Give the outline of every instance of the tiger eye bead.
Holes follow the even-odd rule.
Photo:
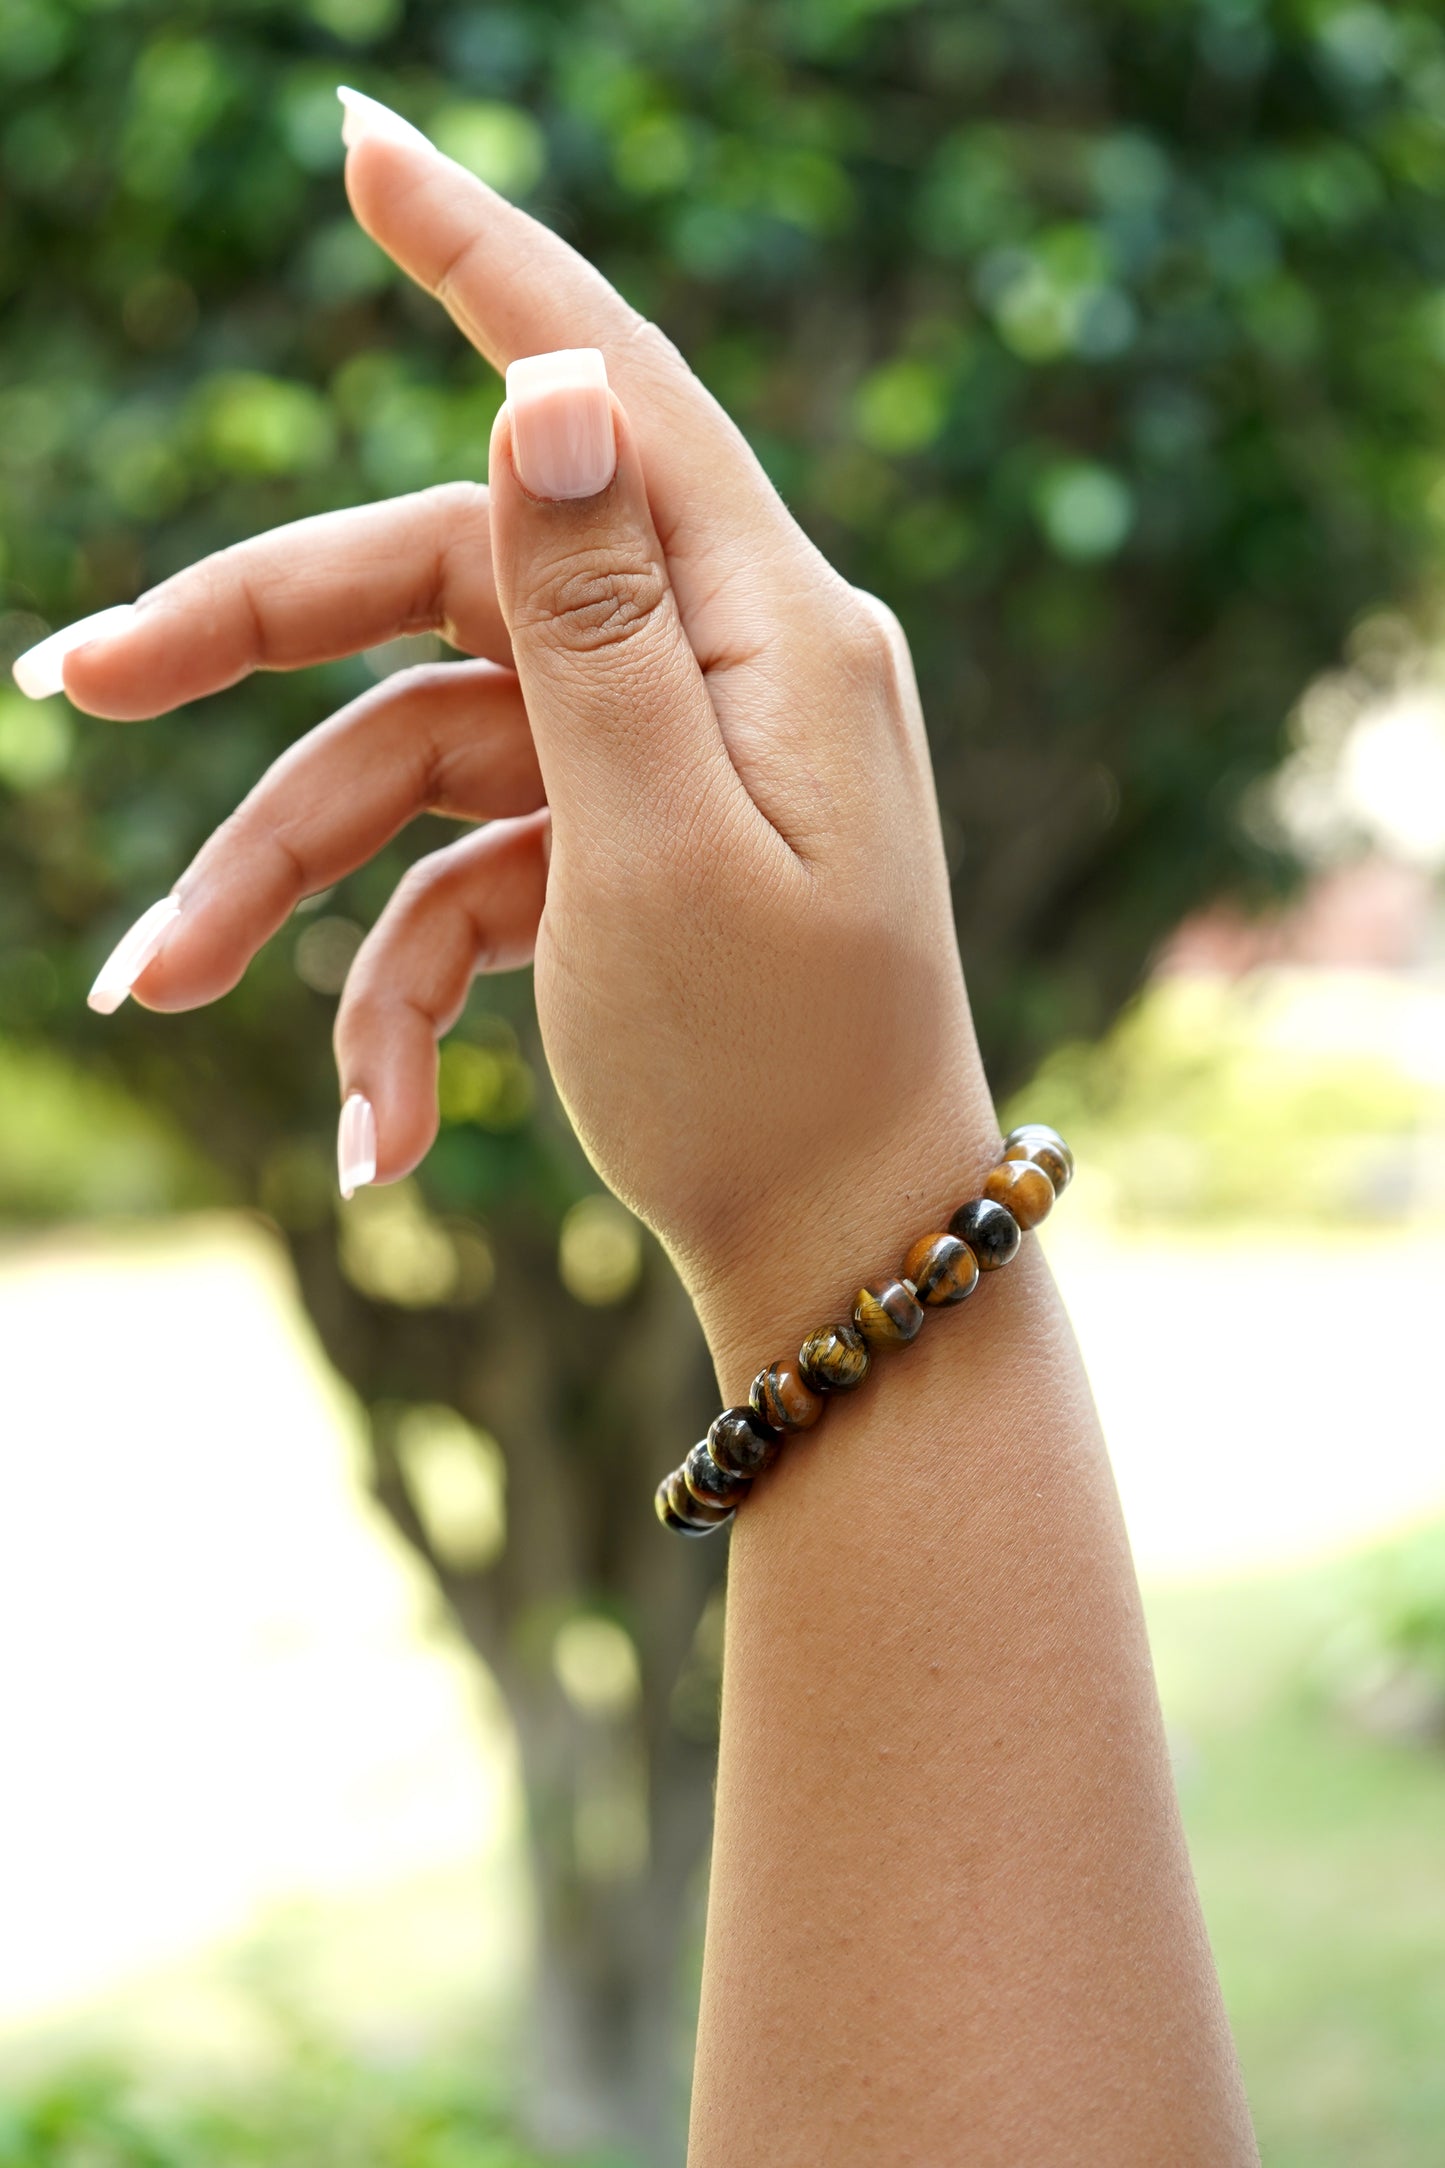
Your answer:
[[[713,1457],[707,1442],[703,1440],[694,1445],[684,1461],[682,1472],[686,1487],[694,1500],[707,1507],[732,1507],[748,1493],[752,1478],[733,1473],[720,1467]]]
[[[749,1479],[765,1471],[777,1457],[780,1441],[750,1406],[726,1409],[714,1419],[707,1436],[706,1447],[718,1469],[731,1478]]]
[[[1008,1210],[1025,1232],[1034,1228],[1046,1218],[1055,1200],[1053,1185],[1043,1168],[1027,1160],[1005,1160],[995,1165],[984,1182],[984,1195]]]
[[[761,1421],[780,1431],[801,1431],[812,1427],[821,1417],[825,1404],[822,1395],[808,1384],[796,1362],[784,1359],[772,1364],[755,1378],[749,1392],[750,1404]]]
[[[799,1369],[806,1384],[821,1392],[844,1392],[857,1388],[867,1376],[872,1361],[864,1337],[851,1324],[823,1329],[811,1335],[800,1350]]]
[[[891,1349],[909,1344],[922,1328],[925,1313],[915,1295],[898,1280],[883,1279],[863,1286],[855,1301],[853,1315],[856,1326],[871,1350]]]
[[[974,1254],[981,1271],[993,1271],[1006,1266],[1018,1252],[1021,1238],[1019,1224],[1007,1209],[986,1197],[968,1201],[955,1212],[949,1223],[950,1232],[965,1243]]]
[[[692,1536],[709,1534],[732,1518],[734,1508],[705,1505],[696,1500],[686,1487],[683,1471],[680,1467],[670,1473],[658,1487],[655,1499],[656,1512],[663,1524],[676,1532]]]
[[[1042,1167],[1048,1175],[1056,1195],[1061,1195],[1072,1179],[1074,1168],[1073,1154],[1058,1132],[1044,1125],[1026,1125],[1011,1132],[1006,1139],[1003,1157],[1006,1161],[1025,1160]]]
[[[935,1233],[920,1237],[909,1250],[901,1267],[902,1278],[913,1284],[919,1301],[930,1307],[957,1304],[972,1294],[979,1281],[979,1263],[966,1243],[950,1233]]]

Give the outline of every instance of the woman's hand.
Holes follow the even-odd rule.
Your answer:
[[[427,627],[480,660],[399,673],[314,731],[276,764],[176,883],[176,900],[101,977],[101,1004],[133,991],[148,1008],[187,1009],[222,995],[303,896],[335,883],[423,809],[485,824],[410,870],[352,966],[334,1033],[352,1178],[395,1179],[418,1163],[435,1135],[435,1042],[456,1020],[474,974],[535,961],[538,1014],[553,1076],[585,1147],[605,1179],[661,1236],[681,1266],[715,1340],[763,1358],[777,1329],[831,1288],[837,1261],[889,1265],[898,1242],[985,1164],[994,1132],[961,980],[926,741],[905,641],[885,606],[845,584],[797,527],[734,426],[669,343],[558,237],[497,196],[385,110],[348,94],[348,191],[360,222],[509,379],[490,449],[489,490],[471,481],[277,530],[183,572],[51,665],[79,707],[124,720],[159,713],[262,668],[295,668]],[[800,1286],[813,1233],[830,1263],[824,1285]],[[38,652],[20,665],[21,683],[45,676]]]

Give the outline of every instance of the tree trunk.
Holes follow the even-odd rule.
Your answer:
[[[552,1241],[529,1214],[488,1228],[499,1258],[495,1285],[484,1301],[463,1308],[410,1310],[363,1297],[345,1278],[329,1229],[290,1237],[305,1301],[330,1357],[368,1406],[374,1494],[429,1569],[462,1635],[494,1676],[515,1728],[527,1802],[526,1852],[534,1896],[534,1960],[517,2062],[520,2120],[546,2149],[618,2143],[644,2163],[675,2164],[682,2151],[705,1855],[711,1819],[721,1635],[718,1605],[726,1542],[682,1542],[663,1533],[651,1509],[654,1484],[706,1425],[716,1390],[691,1308],[660,1252],[649,1244],[640,1282],[622,1306],[590,1311],[561,1290]],[[447,1404],[498,1441],[506,1467],[506,1543],[484,1571],[455,1565],[427,1519],[398,1442],[398,1413],[418,1402]],[[582,1613],[625,1628],[637,1653],[638,1689],[620,1707],[575,1707],[552,1661],[558,1626]]]

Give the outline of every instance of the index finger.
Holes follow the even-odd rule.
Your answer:
[[[727,630],[719,620],[695,621],[719,587],[718,572],[745,577],[749,591],[773,593],[779,562],[822,564],[813,546],[794,522],[743,435],[663,333],[622,298],[598,269],[555,233],[438,151],[423,135],[377,102],[345,90],[348,195],[360,224],[412,278],[440,301],[472,344],[501,372],[517,359],[563,348],[597,347],[605,356],[608,378],[634,418],[658,531],[693,644],[710,645],[714,623],[725,647]]]

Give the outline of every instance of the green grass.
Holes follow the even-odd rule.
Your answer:
[[[1175,1749],[1189,1841],[1267,2168],[1438,2168],[1445,2159],[1445,1753],[1369,1738],[1337,1711],[1322,1659],[1362,1585],[1358,1568],[1337,1568],[1286,1579],[1152,1594],[1149,1609],[1160,1683]]]

